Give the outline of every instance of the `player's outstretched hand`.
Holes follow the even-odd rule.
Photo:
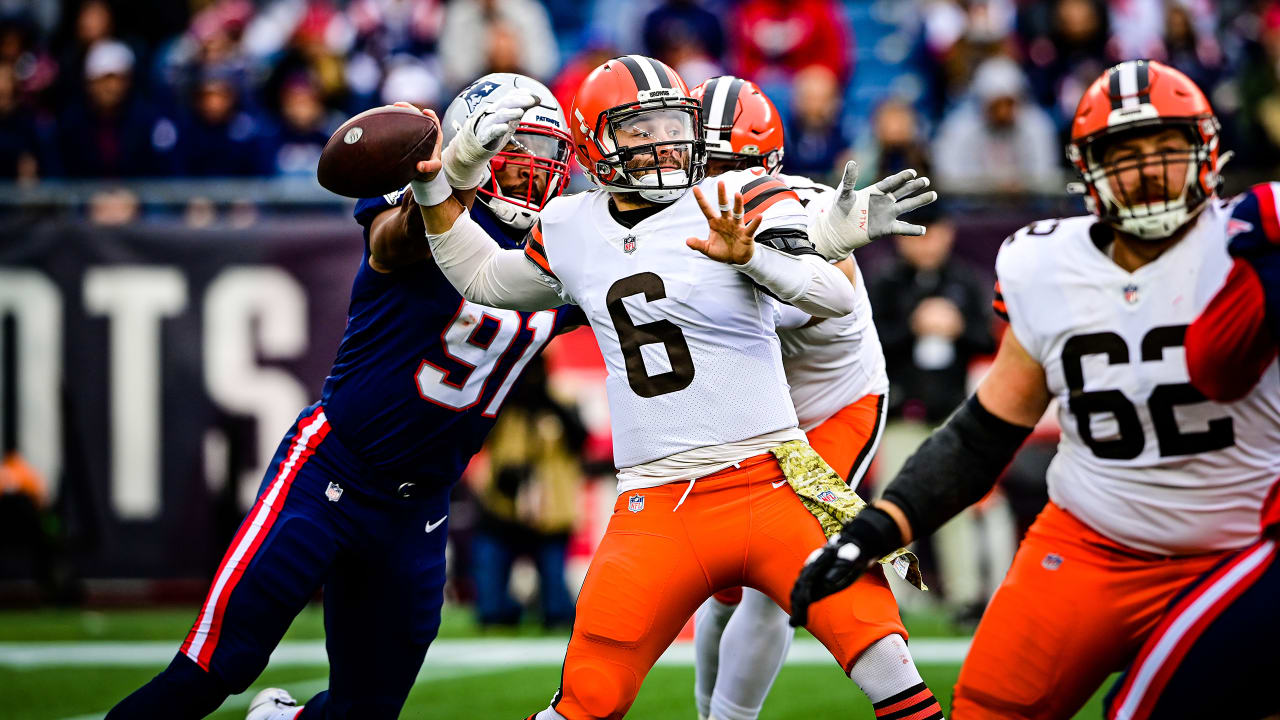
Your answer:
[[[539,97],[527,92],[517,91],[505,94],[494,102],[482,105],[466,120],[443,153],[444,169],[451,186],[465,190],[478,186],[485,178],[485,174],[489,161],[508,143],[526,112],[540,102]]]
[[[715,260],[732,264],[746,264],[754,254],[754,235],[762,220],[760,216],[747,223],[743,223],[743,199],[741,193],[735,193],[733,205],[728,204],[726,185],[722,181],[718,185],[718,209],[711,207],[700,188],[694,187],[693,193],[711,229],[707,238],[687,238],[686,245]]]
[[[930,185],[928,177],[916,177],[916,171],[911,169],[901,171],[861,190],[854,190],[858,175],[857,162],[850,161],[846,164],[833,207],[821,216],[810,231],[817,249],[830,260],[842,259],[858,248],[886,235],[923,235],[925,227],[900,220],[901,216],[933,202],[939,197],[935,191],[917,193]]]
[[[847,588],[883,556],[900,545],[902,536],[895,520],[883,510],[875,507],[866,507],[825,545],[813,551],[807,559],[791,592],[791,626],[796,627],[807,625],[809,608],[812,603]]]

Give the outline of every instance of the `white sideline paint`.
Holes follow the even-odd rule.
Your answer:
[[[27,669],[75,666],[132,667],[165,666],[178,651],[174,642],[46,642],[41,643],[0,643],[0,667]],[[567,638],[478,638],[474,639],[442,639],[433,643],[424,663],[424,669],[450,667],[491,668],[530,666],[562,665]],[[923,638],[910,641],[909,648],[917,664],[959,664],[964,658],[970,643],[970,638]],[[285,642],[278,647],[270,659],[270,667],[326,665],[328,661],[323,640]],[[814,640],[803,638],[792,644],[787,660],[789,664],[818,665],[834,662],[824,647]],[[659,660],[659,666],[693,666],[694,658],[692,642],[678,642],[670,647]]]
[[[433,668],[425,667],[417,674],[417,682],[428,682],[480,675],[501,671],[501,668],[462,668],[438,666]],[[308,698],[329,686],[328,676],[287,683],[285,688],[301,702],[305,703]],[[252,686],[244,692],[230,697],[220,706],[219,710],[247,709],[252,698],[260,691],[272,685],[258,683]],[[103,720],[106,714],[105,710],[101,712],[75,716],[62,720]]]

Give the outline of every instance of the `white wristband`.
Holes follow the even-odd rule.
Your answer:
[[[470,125],[466,131],[459,132],[445,148],[442,154],[443,169],[442,174],[452,186],[464,190],[476,187],[486,180],[489,168],[489,162],[497,153],[480,144],[474,133],[475,116],[468,121]]]
[[[443,173],[439,173],[432,179],[428,181],[415,180],[411,181],[410,186],[416,202],[421,205],[429,207],[442,204],[452,195],[453,190]]]

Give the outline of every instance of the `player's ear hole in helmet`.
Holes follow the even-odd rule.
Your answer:
[[[717,175],[725,172],[761,167],[771,175],[780,171],[784,154],[784,128],[777,110],[769,98],[751,81],[727,75],[708,79],[692,89],[692,96],[701,102],[701,113],[708,156],[708,175]]]
[[[666,203],[676,200],[705,177],[706,153],[699,103],[690,94],[684,82],[674,70],[659,61],[637,55],[629,55],[610,60],[592,71],[580,86],[571,107],[571,120],[577,161],[596,183],[613,192],[635,192],[650,202]]]
[[[1067,157],[1082,175],[1087,192],[1086,203],[1089,210],[1120,231],[1142,240],[1164,240],[1197,216],[1221,184],[1218,148],[1220,124],[1202,91],[1184,74],[1159,62],[1140,60],[1123,62],[1105,71],[1084,93],[1072,122],[1072,138],[1067,147]]]
[[[477,195],[502,223],[520,230],[528,229],[548,202],[563,192],[569,181],[568,165],[572,140],[566,128],[566,121],[559,103],[545,85],[529,77],[512,73],[490,73],[476,80],[461,91],[448,107],[442,120],[445,144],[449,143],[470,116],[509,93],[516,91],[528,92],[539,98],[539,103],[525,112],[510,142],[491,160],[487,177],[477,189]]]

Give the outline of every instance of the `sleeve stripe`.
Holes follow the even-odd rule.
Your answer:
[[[741,192],[744,196],[753,190],[771,181],[778,182],[773,176],[765,175],[750,181],[743,185],[739,192]]]
[[[757,217],[763,215],[765,211],[773,205],[781,201],[789,199],[793,200],[799,203],[799,198],[794,192],[789,189],[782,189],[770,193],[767,197],[763,196],[757,198],[748,206],[744,210],[744,222],[749,223]],[[797,208],[797,212],[801,211]]]
[[[525,246],[525,256],[543,271],[552,277],[556,277],[550,266],[543,242],[543,236],[540,222],[535,222],[528,234]]]
[[[525,256],[543,271],[554,277],[554,274],[545,255],[541,250],[541,245],[536,246],[532,241],[525,247]]]
[[[797,202],[800,200],[794,192],[784,185],[773,187],[763,190],[756,194],[749,200],[744,202],[744,213],[750,213],[771,198],[784,193],[796,198]]]
[[[994,286],[994,291],[996,295],[1002,295],[1002,290],[1000,280],[996,280]]]
[[[1280,243],[1280,222],[1277,218],[1276,199],[1272,183],[1257,184],[1251,189],[1257,199],[1264,232],[1269,240],[1273,243]]]
[[[784,183],[771,178],[761,178],[766,182],[750,187],[756,183],[751,183],[744,187],[742,193],[745,210],[750,210],[752,202],[766,194],[770,194],[776,191],[790,191],[790,188]]]
[[[993,310],[998,317],[1007,322],[1010,320],[1007,312],[1007,308],[1005,304],[1002,300],[995,300],[992,305]]]

